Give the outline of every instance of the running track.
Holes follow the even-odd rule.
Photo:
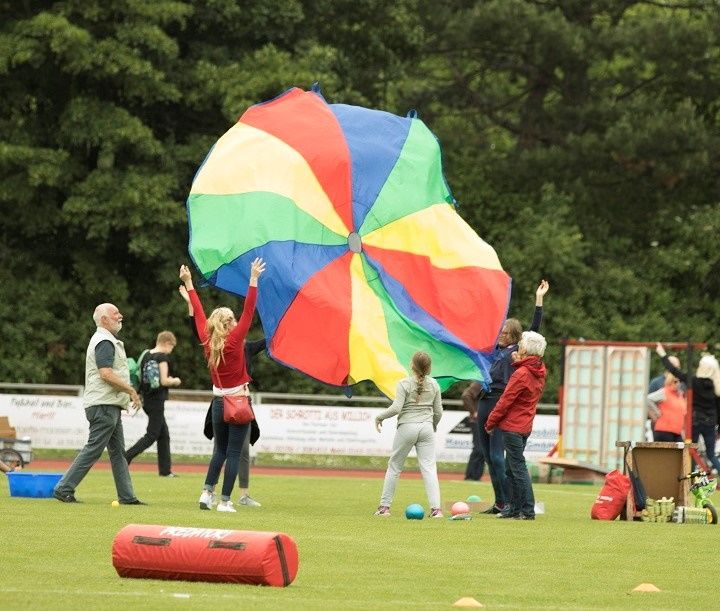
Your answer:
[[[252,475],[271,475],[317,477],[379,478],[384,478],[385,470],[357,470],[285,467],[251,466]],[[33,460],[28,466],[28,471],[51,471],[64,472],[71,464],[71,460]],[[174,464],[173,469],[178,475],[203,473],[207,471],[207,464]],[[133,462],[132,471],[152,472],[157,470],[156,464],[148,462]],[[447,473],[439,472],[438,477],[442,480],[464,480],[464,473]],[[402,473],[402,478],[421,479],[420,471],[406,471]],[[106,461],[98,461],[93,468],[110,469],[110,463]]]

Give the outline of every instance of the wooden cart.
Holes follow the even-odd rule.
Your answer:
[[[616,447],[620,447],[627,451],[627,463],[622,470],[627,474],[628,467],[634,471],[644,485],[647,497],[656,499],[673,497],[676,505],[686,506],[690,504],[689,499],[689,480],[679,480],[678,478],[688,474],[691,470],[690,448],[695,448],[696,444],[677,442],[642,442],[616,441]],[[636,512],[632,489],[627,499],[625,519],[634,519]]]

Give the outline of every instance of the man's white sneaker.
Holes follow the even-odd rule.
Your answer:
[[[217,511],[220,512],[236,512],[236,510],[233,506],[233,505],[232,501],[227,500],[229,501],[220,501],[217,506]]]
[[[239,498],[238,504],[251,507],[261,507],[261,503],[258,502],[248,495],[244,495]]]
[[[205,510],[211,510],[216,503],[215,494],[212,492],[205,490],[203,490],[199,499],[199,505],[200,509]]]

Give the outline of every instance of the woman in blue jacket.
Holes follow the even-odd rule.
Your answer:
[[[491,380],[488,392],[480,398],[478,406],[477,425],[479,429],[480,443],[490,475],[496,502],[483,513],[500,514],[510,502],[510,492],[505,473],[504,442],[502,430],[496,428],[490,433],[486,432],[485,425],[492,410],[502,394],[513,372],[512,363],[512,354],[518,350],[518,343],[522,336],[522,325],[517,319],[511,318],[506,320],[499,335],[493,363],[490,369]],[[542,279],[536,291],[535,309],[530,331],[538,332],[541,324],[544,298],[549,289],[549,283]]]

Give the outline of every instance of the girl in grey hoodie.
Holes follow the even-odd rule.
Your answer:
[[[397,480],[401,473],[406,459],[411,449],[415,448],[430,507],[430,517],[442,518],[436,463],[434,434],[442,415],[441,391],[436,380],[430,377],[431,357],[424,352],[416,352],[412,358],[411,367],[414,375],[400,381],[397,386],[396,396],[392,404],[376,417],[376,427],[379,433],[384,419],[398,416],[397,428],[385,478],[380,504],[374,515],[381,516],[389,516]]]

